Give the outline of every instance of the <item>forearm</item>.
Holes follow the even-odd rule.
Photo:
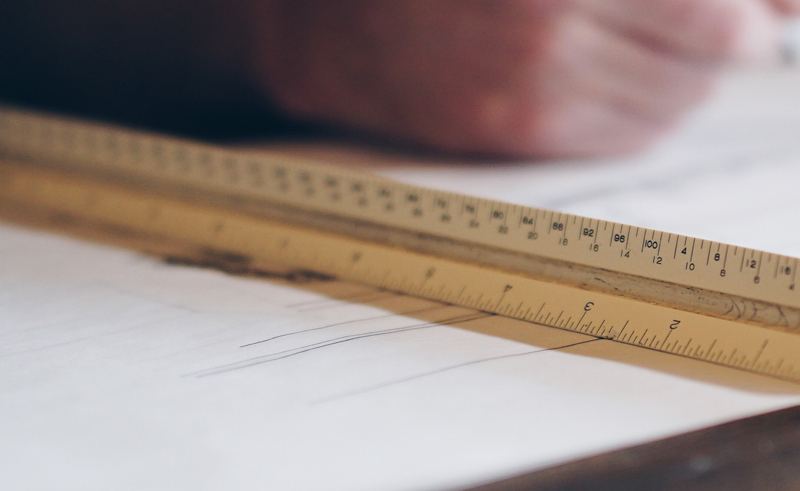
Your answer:
[[[279,114],[440,151],[482,155],[558,157],[621,153],[641,149],[671,128],[706,96],[726,65],[750,62],[777,52],[780,15],[800,12],[799,0],[349,0],[8,0],[0,3],[0,98],[168,129],[188,124],[230,129],[256,120],[274,130],[286,121]]]

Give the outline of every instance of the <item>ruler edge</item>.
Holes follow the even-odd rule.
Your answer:
[[[0,105],[0,130],[6,113],[15,113],[25,118],[63,125],[75,125],[86,131],[104,131],[152,142],[164,143],[177,147],[186,146],[218,154],[274,162],[279,160],[284,163],[320,169],[371,182],[375,185],[388,184],[427,193],[431,195],[442,194],[455,198],[474,199],[488,203],[516,207],[537,212],[565,215],[577,219],[589,218],[547,209],[520,205],[496,200],[472,197],[464,194],[438,190],[397,181],[376,175],[305,158],[266,155],[258,150],[233,149],[183,138],[178,138],[135,129],[130,129],[109,123],[97,123],[70,116],[62,116]],[[746,322],[781,329],[800,329],[800,291],[797,297],[798,306],[768,301],[763,298],[743,296],[738,294],[619,270],[600,267],[578,261],[570,261],[533,252],[521,252],[512,248],[506,249],[493,244],[448,237],[454,240],[475,243],[482,247],[494,248],[543,258],[549,261],[578,264],[601,271],[606,271],[632,278],[672,285],[701,294],[715,293],[733,300],[733,304],[721,309],[728,312],[739,312],[733,318]],[[795,276],[800,265],[800,258],[741,247],[743,261],[745,252],[775,257],[779,266],[781,260],[794,261],[793,272]],[[706,311],[703,306],[668,303],[673,307],[719,317],[723,313]],[[777,315],[773,312],[770,319],[777,318],[778,322],[747,318],[750,314],[764,315],[771,306],[777,307]],[[662,231],[597,219],[589,219],[615,226],[643,229],[647,232],[657,233]],[[359,220],[355,216],[334,212],[330,213],[344,220]],[[703,239],[673,234],[686,240],[707,242]],[[788,310],[793,320],[785,321],[784,307]],[[639,298],[643,301],[661,303],[658,299]],[[740,247],[713,241],[707,241],[721,246]],[[2,155],[2,134],[0,134],[0,155]],[[412,233],[417,233],[412,229],[405,229]],[[300,209],[304,206],[292,204]],[[559,282],[552,277],[549,281]],[[737,304],[736,300],[745,300]],[[314,211],[313,207],[305,209]]]

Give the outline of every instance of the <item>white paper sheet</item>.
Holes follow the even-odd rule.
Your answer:
[[[169,265],[139,254],[0,225],[0,474],[4,489],[229,489],[443,489],[469,485],[753,414],[800,403],[800,386],[568,332],[339,282],[250,279],[192,267]],[[405,180],[799,255],[800,235],[795,214],[800,178],[800,78],[790,71],[734,77],[720,97],[673,138],[646,156],[603,162],[571,162],[462,167],[411,163],[378,170]]]

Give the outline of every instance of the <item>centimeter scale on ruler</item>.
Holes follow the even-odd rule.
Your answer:
[[[0,197],[6,210],[36,210],[150,238],[174,240],[190,248],[235,256],[257,270],[305,270],[657,350],[800,382],[800,293],[795,285],[799,259],[664,232],[413,186],[333,166],[213,146],[39,114],[0,106]]]

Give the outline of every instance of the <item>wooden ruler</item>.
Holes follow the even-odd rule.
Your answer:
[[[148,242],[170,241],[235,259],[253,269],[309,271],[687,357],[800,382],[800,293],[796,287],[798,259],[644,228],[418,187],[328,165],[229,149],[0,107],[0,201],[6,210],[31,210],[134,236]]]

